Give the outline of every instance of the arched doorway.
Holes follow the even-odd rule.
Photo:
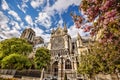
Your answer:
[[[54,77],[57,77],[58,75],[58,61],[55,61],[52,66],[52,72]]]

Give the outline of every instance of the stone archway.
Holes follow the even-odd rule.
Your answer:
[[[57,78],[58,74],[58,61],[55,61],[52,65],[52,72],[53,76],[56,76]]]

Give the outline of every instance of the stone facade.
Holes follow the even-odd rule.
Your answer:
[[[44,39],[40,36],[36,36],[38,37],[35,37],[33,42],[35,46],[36,45],[39,44],[44,43]]]
[[[52,77],[53,80],[64,80],[65,75],[67,75],[67,79],[70,80],[78,80],[77,71],[78,64],[80,63],[78,59],[80,59],[79,55],[80,56],[83,52],[84,54],[84,51],[87,51],[87,47],[83,46],[82,41],[82,39],[80,35],[78,33],[77,39],[73,40],[69,34],[68,36],[66,24],[65,26],[64,24],[64,28],[59,27],[55,30],[53,29],[51,33],[50,44],[49,42],[48,49],[50,50],[51,56],[51,60],[50,64],[52,64],[48,67],[50,68],[49,72],[50,72],[49,74],[44,76],[44,77],[48,77],[48,76]]]
[[[44,39],[40,36],[36,36],[35,31],[34,33],[33,29],[30,28],[26,28],[22,33],[20,37],[21,38],[28,40],[27,41],[35,46],[35,45],[42,44],[44,43]]]
[[[83,79],[83,76],[78,76],[77,72],[77,68],[80,63],[81,59],[81,55],[85,55],[85,53],[89,51],[88,50],[86,43],[88,42],[87,40],[83,40],[79,34],[78,34],[77,38],[73,39],[71,37],[68,33],[68,31],[66,26],[65,24],[63,28],[59,27],[55,30],[53,29],[51,33],[51,36],[49,44],[48,43],[47,47],[50,51],[51,57],[50,65],[48,66],[48,70],[45,70],[44,73],[44,79],[47,80],[64,80],[66,74],[68,80],[78,80]],[[22,38],[26,39],[34,45],[35,48],[35,45],[40,44],[45,44],[43,38],[39,37],[37,37],[35,36],[35,32],[30,28],[26,29],[25,29],[22,34],[21,37]],[[34,58],[35,52],[34,52],[36,49],[29,55],[29,58]]]
[[[30,28],[26,28],[28,29],[25,29],[22,33],[20,37],[21,38],[28,40],[28,42],[33,43],[35,35],[35,32]]]

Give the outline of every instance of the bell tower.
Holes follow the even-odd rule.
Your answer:
[[[28,42],[33,43],[35,35],[35,32],[30,28],[26,28],[22,33],[20,37],[21,38],[26,39]]]

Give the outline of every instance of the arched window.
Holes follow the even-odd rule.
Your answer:
[[[65,61],[65,69],[72,69],[71,61],[68,59]]]

